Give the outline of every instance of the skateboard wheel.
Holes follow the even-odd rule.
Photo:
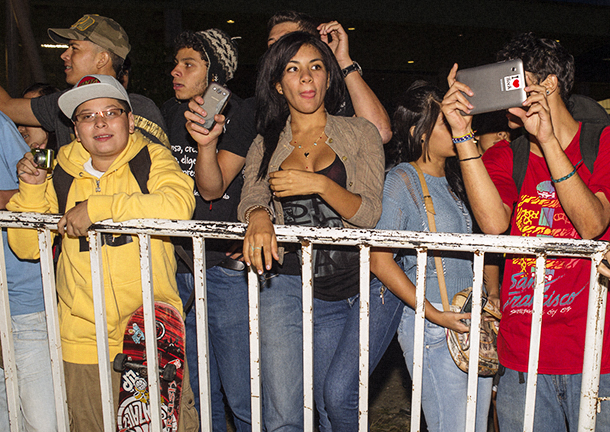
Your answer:
[[[174,380],[177,372],[176,367],[174,364],[168,363],[170,364],[167,364],[163,371],[162,378],[165,381],[170,382]]]
[[[115,357],[114,361],[113,362],[113,367],[114,371],[118,372],[122,372],[125,370],[126,364],[128,360],[128,356],[126,354],[122,353],[118,353]]]

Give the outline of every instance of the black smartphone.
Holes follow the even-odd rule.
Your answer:
[[[207,115],[202,118],[203,122],[197,123],[210,131],[215,125],[214,116],[223,112],[231,96],[231,91],[225,87],[213,82],[208,87],[203,95],[204,103],[199,105],[205,110]]]
[[[460,311],[460,313],[471,313],[472,309],[472,291],[471,291],[468,296],[465,302]],[[483,297],[481,303],[481,310],[482,312],[487,303],[488,299],[485,297]],[[470,326],[470,319],[463,319],[461,320],[465,325]]]
[[[472,309],[472,291],[471,291],[468,296],[465,302],[460,311],[460,313],[471,313]],[[488,300],[485,296],[484,298],[483,296],[481,304],[481,308],[483,311],[483,309],[486,305]]]

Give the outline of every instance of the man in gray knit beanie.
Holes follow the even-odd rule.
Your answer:
[[[233,40],[224,32],[218,29],[209,29],[204,31],[197,32],[187,31],[183,32],[176,38],[175,45],[175,66],[171,73],[173,80],[173,87],[176,99],[184,101],[189,100],[196,96],[202,96],[209,83],[214,82],[224,85],[233,77],[237,67],[238,55],[237,48]]]
[[[227,255],[234,245],[226,241],[207,241],[206,242],[206,265],[208,317],[210,384],[212,404],[213,431],[226,431],[225,409],[223,399],[222,386],[238,432],[250,430],[250,407],[247,281],[244,263]],[[195,179],[195,167],[198,155],[209,150],[199,146],[187,131],[185,113],[188,109],[188,102],[195,99],[200,103],[206,88],[214,82],[224,86],[234,76],[237,65],[238,54],[236,44],[225,32],[215,28],[197,32],[185,31],[175,39],[175,66],[171,73],[175,97],[163,104],[162,111],[167,126],[172,152],[184,172]],[[196,312],[194,307],[189,312],[187,306],[194,288],[194,278],[191,271],[193,250],[192,238],[172,238],[178,255],[176,278],[180,296],[185,306],[186,348],[187,361],[192,365],[190,379],[198,408],[199,387],[198,370]],[[242,176],[230,184],[222,198],[210,201],[200,194],[196,185],[194,192],[196,201],[195,220],[237,222],[236,211],[241,192]],[[226,123],[230,122],[240,100],[234,93],[224,111]],[[236,153],[245,158],[245,151],[227,148],[219,144],[220,152]]]

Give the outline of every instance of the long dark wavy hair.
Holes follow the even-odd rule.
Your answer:
[[[316,49],[320,55],[327,72],[329,85],[324,98],[324,107],[330,114],[334,114],[339,108],[345,97],[345,85],[340,68],[330,48],[316,36],[303,32],[293,32],[284,36],[271,46],[261,59],[259,66],[256,89],[256,124],[257,132],[263,137],[264,147],[264,153],[258,173],[259,180],[266,176],[270,159],[277,146],[280,135],[285,126],[289,113],[289,106],[284,96],[278,93],[275,85],[282,80],[287,63],[294,57],[302,46],[309,45]]]
[[[439,88],[424,81],[416,81],[405,92],[393,116],[393,139],[388,145],[387,156],[390,167],[403,162],[415,162],[424,154],[424,159],[428,158],[429,150],[429,139],[441,112],[441,103],[444,95]],[[464,202],[468,203],[460,168],[457,157],[448,157],[445,162],[445,176],[453,192]]]

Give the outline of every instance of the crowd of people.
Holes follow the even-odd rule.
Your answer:
[[[570,95],[574,80],[574,58],[557,42],[527,33],[514,38],[496,55],[498,60],[521,59],[524,63],[527,98],[522,106],[486,116],[470,116],[472,89],[456,80],[457,64],[448,72],[448,92],[421,80],[404,89],[392,118],[362,77],[362,67],[350,57],[347,33],[337,21],[318,24],[308,15],[285,10],[268,20],[268,49],[260,60],[254,98],[242,99],[235,94],[209,130],[201,124],[203,96],[210,84],[228,85],[239,63],[236,42],[222,30],[184,31],[175,39],[172,83],[175,96],[159,109],[149,98],[125,91],[129,38],[121,26],[110,18],[87,14],[68,29],[49,28],[49,37],[70,47],[62,54],[69,89],[62,91],[39,83],[13,99],[0,87],[0,208],[18,212],[62,213],[57,234],[62,240],[55,273],[68,410],[71,431],[103,430],[89,251],[82,240],[92,223],[147,218],[241,222],[248,225],[243,241],[205,241],[212,430],[227,431],[225,412],[229,412],[237,431],[251,431],[247,270],[250,266],[259,276],[262,403],[264,431],[303,431],[303,356],[301,246],[277,242],[274,225],[288,225],[526,236],[608,240],[610,236],[610,128],[610,117],[592,99]],[[321,432],[358,430],[359,255],[356,248],[338,244],[313,247],[314,397]],[[547,260],[544,311],[534,423],[534,431],[573,431],[577,430],[591,260],[559,257]],[[27,431],[56,431],[53,393],[36,231],[10,228],[3,231],[22,424]],[[473,255],[466,252],[445,252],[427,257],[422,405],[429,431],[462,431],[466,428],[467,376],[454,362],[447,346],[447,330],[467,334],[470,315],[449,311],[443,304],[443,289],[449,297],[473,285]],[[497,343],[501,366],[497,378],[497,413],[501,432],[523,431],[535,263],[533,257],[515,254],[485,262],[485,296],[503,312]],[[375,248],[371,254],[369,371],[373,371],[396,333],[409,371],[413,372],[417,259],[415,251]],[[152,237],[151,248],[154,297],[184,313],[186,332],[185,374],[178,431],[194,431],[199,429],[199,385],[194,291],[193,246],[191,239]],[[122,350],[123,334],[130,316],[142,305],[137,235],[103,236],[104,286],[106,297],[110,359]],[[478,377],[476,431],[487,431],[493,378]],[[610,339],[604,336],[599,396],[610,397]],[[30,149],[56,149],[56,164],[47,170],[37,165]],[[596,430],[610,430],[610,401],[600,401]],[[4,380],[0,378],[0,429],[9,429]],[[112,384],[116,407],[121,376],[113,371]],[[144,182],[134,170],[145,171]],[[610,276],[610,266],[599,271]]]

